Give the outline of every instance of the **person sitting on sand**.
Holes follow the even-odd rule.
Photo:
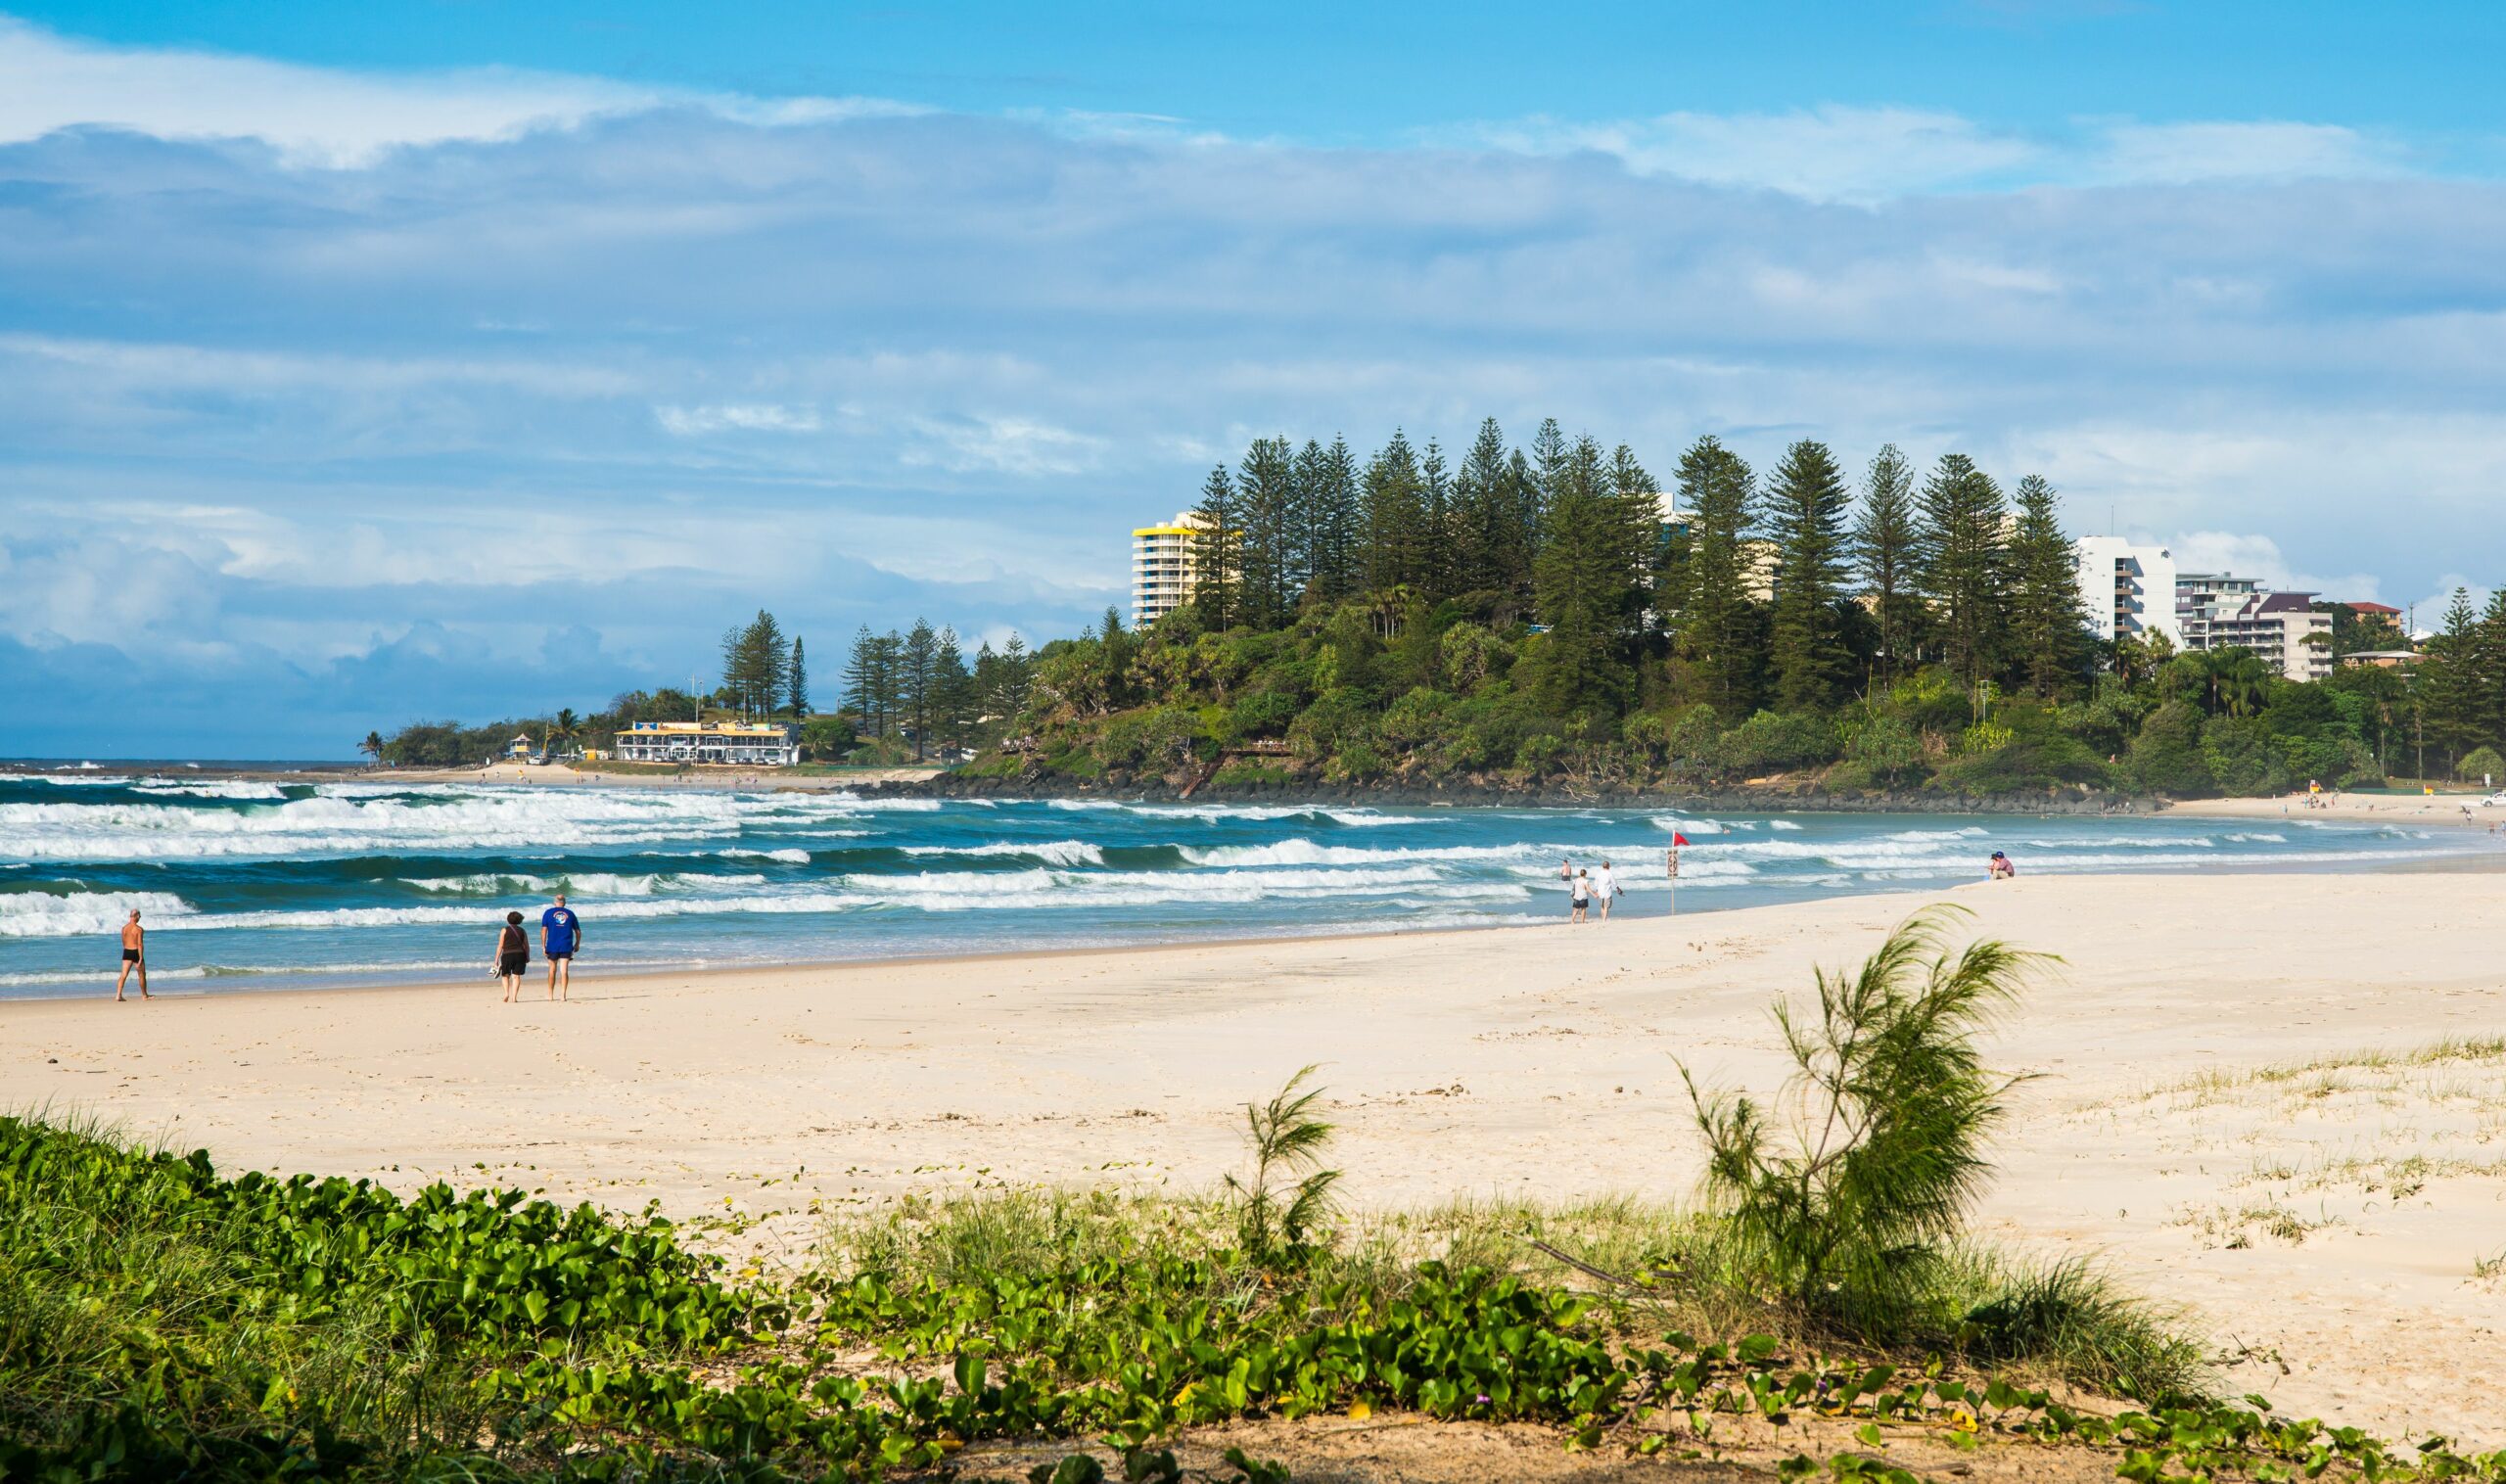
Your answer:
[[[529,948],[521,911],[513,910],[506,914],[505,925],[500,929],[493,972],[503,982],[503,1002],[511,1003],[518,1000],[522,976],[529,962]]]
[[[1592,887],[1588,872],[1578,869],[1570,881],[1571,922],[1582,923],[1586,921]]]
[[[1989,880],[2015,879],[2015,866],[2002,851],[1997,850],[1992,853],[1988,865]]]
[[[116,1002],[125,1001],[124,989],[132,973],[136,968],[143,1000],[153,998],[149,990],[145,958],[144,930],[141,925],[141,911],[132,908],[121,931],[121,968],[116,984]]]
[[[1605,859],[1594,879],[1594,893],[1599,904],[1601,920],[1605,921],[1609,918],[1613,899],[1622,893],[1616,880],[1610,862]]]
[[[580,919],[567,907],[565,894],[554,896],[553,904],[543,914],[541,920],[542,933],[541,951],[548,964],[548,999],[568,998],[572,961],[582,940]]]

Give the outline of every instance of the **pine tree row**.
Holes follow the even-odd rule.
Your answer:
[[[2051,485],[2030,474],[2008,492],[1964,454],[1945,454],[1925,478],[1890,444],[1865,469],[1858,501],[1833,450],[1817,441],[1795,441],[1765,480],[1714,437],[1701,438],[1680,457],[1671,500],[1624,443],[1609,451],[1546,420],[1526,450],[1509,446],[1494,419],[1485,420],[1457,467],[1432,439],[1420,449],[1399,431],[1362,466],[1343,439],[1295,446],[1284,437],[1256,440],[1235,469],[1213,467],[1196,506],[1194,620],[1202,628],[1271,630],[1355,598],[1380,606],[1390,626],[1407,607],[1465,598],[1493,616],[1526,615],[1549,634],[1551,708],[1621,711],[1638,702],[1647,659],[1667,659],[1677,688],[1736,717],[1767,704],[1792,710],[1830,707],[1856,689],[1924,665],[1940,665],[1972,688],[1991,681],[2048,696],[2095,667],[2072,552]]]

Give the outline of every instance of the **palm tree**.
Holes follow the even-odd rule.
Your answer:
[[[559,741],[574,741],[580,732],[580,719],[570,707],[560,711],[547,732],[546,746],[553,754]]]
[[[2243,718],[2257,710],[2261,701],[2268,672],[2258,657],[2244,649],[2228,649],[2209,654],[2206,667],[2210,693],[2214,705],[2234,718]]]
[[[373,764],[379,764],[382,758],[384,742],[378,731],[370,730],[366,738],[358,744],[358,751],[367,756]]]

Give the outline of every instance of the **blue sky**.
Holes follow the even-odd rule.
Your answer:
[[[1066,633],[1123,593],[1126,528],[1185,504],[1206,466],[1258,434],[1464,437],[1483,414],[1525,436],[1542,415],[1633,445],[1657,470],[1705,431],[1766,463],[1789,438],[1825,437],[1857,464],[1882,440],[2054,479],[2077,526],[2168,539],[2189,561],[2401,604],[2491,580],[2506,556],[2506,255],[2500,122],[2483,70],[2506,39],[2499,7],[2083,3],[1945,0],[1909,6],[1370,6],[22,4],[0,15],[0,754],[339,756],[371,725],[577,705],[705,671],[721,627],[766,604],[833,664],[855,626],[950,621],[969,635]]]

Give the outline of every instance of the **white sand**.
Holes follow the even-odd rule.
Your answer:
[[[1779,1070],[1767,997],[1806,989],[1812,964],[1857,958],[1924,896],[1893,896],[1587,926],[608,979],[590,957],[575,1003],[503,1006],[487,981],[446,988],[13,1003],[0,1008],[7,1101],[91,1111],[239,1167],[525,1183],[566,1198],[762,1213],[984,1181],[1208,1184],[1238,1158],[1239,1106],[1310,1060],[1323,1063],[1351,1199],[1390,1207],[1462,1194],[1688,1193],[1697,1147],[1674,1057],[1708,1081],[1769,1086]],[[2506,1280],[2473,1278],[2474,1261],[2506,1252],[2506,1056],[2377,1068],[2354,1063],[2455,1037],[2506,1034],[2506,876],[2426,874],[2036,877],[1944,894],[1978,910],[1977,928],[2070,961],[1995,1042],[1996,1065],[2043,1074],[2022,1090],[1983,1226],[1996,1241],[2102,1258],[2245,1356],[2228,1380],[2297,1410],[2405,1437],[2440,1430],[2468,1447],[2506,1443],[2480,1378],[2506,1375]],[[2252,1080],[2256,1067],[2318,1060],[2342,1064],[2297,1078]],[[803,1242],[809,1220],[794,1215],[766,1229]]]

